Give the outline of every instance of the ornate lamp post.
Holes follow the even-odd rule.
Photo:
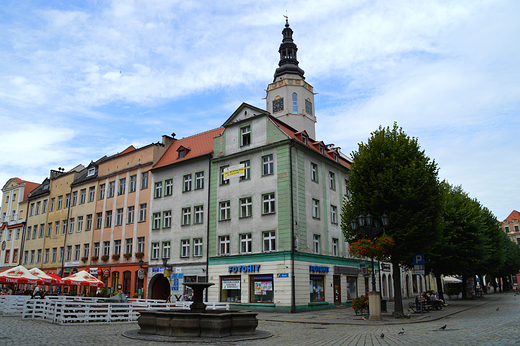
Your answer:
[[[376,236],[388,226],[389,222],[389,218],[385,213],[379,218],[374,218],[369,212],[366,216],[362,215],[352,220],[351,223],[352,230],[363,237],[369,239],[373,243]],[[372,278],[372,292],[369,293],[369,302],[370,318],[372,320],[381,320],[381,304],[380,306],[381,299],[380,295],[376,291],[376,285],[374,265],[374,249],[372,248],[371,256]]]

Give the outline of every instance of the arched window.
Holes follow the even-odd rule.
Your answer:
[[[298,106],[297,97],[297,93],[293,93],[292,95],[293,109],[292,113],[294,114],[298,114]]]

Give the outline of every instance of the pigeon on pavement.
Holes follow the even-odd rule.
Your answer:
[[[443,325],[445,326],[440,327],[440,330],[445,330],[447,326],[448,325]]]
[[[398,334],[400,335],[405,333],[405,331],[403,327],[400,332]]]
[[[384,338],[384,333],[381,333],[380,337],[383,338]]]

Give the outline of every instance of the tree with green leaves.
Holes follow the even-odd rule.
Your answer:
[[[385,233],[391,236],[396,245],[387,253],[393,266],[393,281],[395,296],[395,317],[404,317],[402,302],[400,274],[400,265],[411,267],[413,263],[413,255],[427,253],[439,234],[439,220],[442,209],[442,203],[437,164],[428,157],[420,147],[416,138],[409,137],[395,122],[393,128],[380,127],[372,133],[367,143],[360,143],[357,151],[352,153],[353,162],[347,185],[347,195],[342,210],[342,229],[347,240],[353,242],[362,237],[351,229],[350,221],[362,214],[369,213],[376,217],[380,217],[386,212],[390,221]]]

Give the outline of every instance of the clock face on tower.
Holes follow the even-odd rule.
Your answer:
[[[277,113],[278,112],[283,111],[284,107],[283,98],[278,98],[274,100],[273,101],[273,113]]]

